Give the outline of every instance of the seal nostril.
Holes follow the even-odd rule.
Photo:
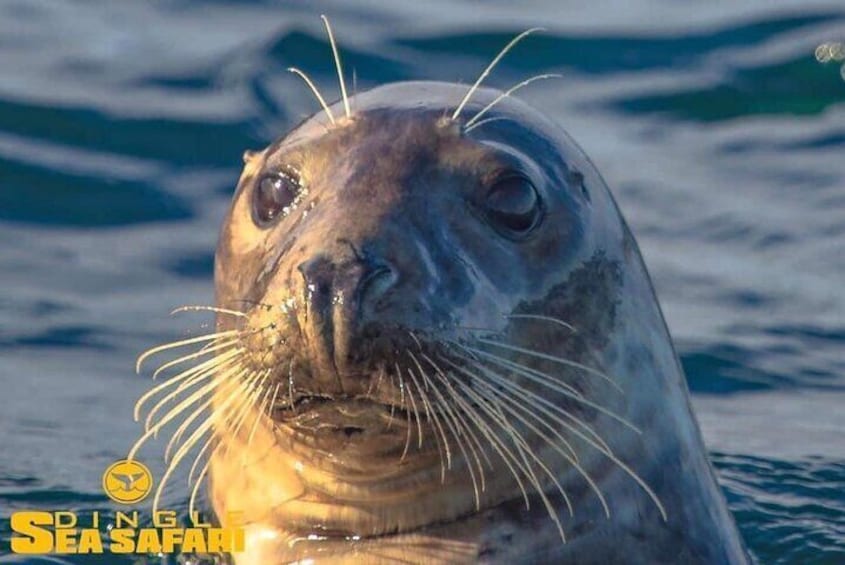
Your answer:
[[[304,282],[303,297],[305,305],[305,313],[306,319],[313,332],[313,337],[320,340],[323,346],[330,350],[332,346],[332,322],[330,313],[331,305],[331,295],[335,273],[334,264],[324,256],[316,256],[299,264],[297,268],[301,274]]]
[[[323,295],[328,294],[331,290],[334,273],[333,263],[324,257],[318,256],[303,262],[297,267],[303,278],[306,285],[307,292]]]
[[[390,288],[394,286],[398,278],[394,270],[384,263],[380,263],[369,266],[367,274],[360,281],[357,293],[357,297],[360,304],[370,301],[376,300],[384,295]]]
[[[363,428],[355,426],[346,426],[343,428],[343,432],[348,438],[363,433]]]

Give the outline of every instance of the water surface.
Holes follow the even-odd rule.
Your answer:
[[[0,370],[0,547],[7,548],[10,512],[23,508],[112,510],[100,489],[100,474],[139,434],[129,410],[150,382],[132,372],[136,353],[156,343],[195,332],[202,319],[168,317],[175,305],[212,302],[212,250],[239,171],[242,150],[262,147],[318,107],[288,66],[305,68],[331,98],[337,96],[334,70],[317,14],[329,13],[358,90],[395,80],[428,79],[470,82],[504,43],[523,29],[540,24],[548,30],[518,46],[489,79],[492,86],[506,87],[536,73],[557,72],[565,78],[533,84],[522,96],[564,126],[589,153],[612,187],[642,247],[688,377],[698,415],[731,508],[750,550],[763,563],[845,563],[845,280],[845,86],[837,64],[818,64],[812,53],[822,41],[845,40],[845,7],[839,2],[774,1],[683,3],[650,0],[592,2],[589,9],[548,1],[510,2],[350,3],[195,2],[105,3],[7,0],[0,4]],[[187,490],[181,482],[166,492],[166,505],[183,509]],[[131,563],[111,557],[66,559],[70,563]],[[6,555],[0,562],[34,562]],[[161,457],[158,444],[146,460]]]

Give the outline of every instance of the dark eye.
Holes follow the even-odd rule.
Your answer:
[[[253,205],[254,217],[257,224],[261,226],[266,226],[280,216],[288,214],[297,201],[301,188],[298,176],[292,170],[265,175],[259,181],[254,190]]]
[[[539,197],[533,184],[526,178],[520,175],[511,175],[498,180],[489,190],[485,203],[485,209],[489,220],[497,227],[515,235],[521,235],[532,229],[537,223],[540,217],[541,210]]]

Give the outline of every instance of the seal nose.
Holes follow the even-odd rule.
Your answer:
[[[302,276],[305,284],[305,302],[310,316],[325,316],[331,306],[346,306],[353,307],[353,316],[358,317],[365,306],[370,307],[396,283],[398,277],[395,271],[389,263],[368,257],[357,259],[339,267],[324,256],[317,256],[300,263],[297,269]],[[346,311],[351,308],[341,308]]]
[[[396,284],[398,277],[395,269],[386,261],[370,256],[357,255],[354,259],[337,264],[323,254],[300,263],[297,268],[304,280],[305,331],[323,368],[345,373],[352,341],[358,331],[378,309],[379,300]]]

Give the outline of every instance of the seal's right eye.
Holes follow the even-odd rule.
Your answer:
[[[542,211],[539,196],[534,186],[526,177],[519,174],[510,174],[496,181],[487,195],[485,205],[485,210],[488,220],[503,234],[512,237],[524,236],[538,224]]]
[[[296,201],[301,189],[299,178],[292,172],[287,171],[268,174],[262,177],[255,187],[253,201],[253,213],[256,224],[265,227],[281,216],[287,215]]]

